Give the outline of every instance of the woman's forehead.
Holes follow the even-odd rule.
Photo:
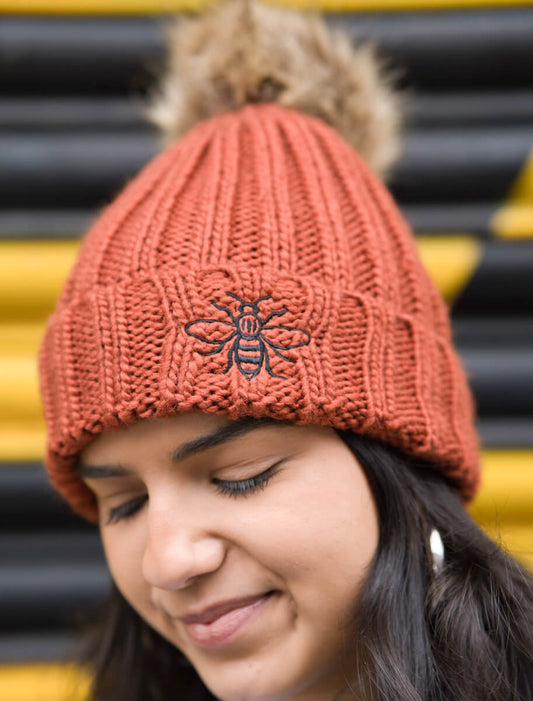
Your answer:
[[[136,451],[145,448],[166,456],[171,462],[178,462],[212,448],[237,450],[240,445],[262,445],[262,441],[258,442],[260,436],[268,431],[268,441],[264,444],[265,448],[278,435],[286,440],[291,436],[298,439],[304,432],[307,438],[314,434],[332,433],[330,428],[307,426],[297,426],[287,421],[281,421],[266,417],[243,417],[237,420],[233,420],[221,415],[191,412],[169,417],[144,419],[119,429],[103,433],[87,446],[81,454],[79,464],[93,463],[103,457],[107,460],[125,455],[134,456]]]

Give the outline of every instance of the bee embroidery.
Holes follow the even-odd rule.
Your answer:
[[[216,346],[212,351],[200,352],[201,355],[208,356],[222,352],[227,343],[231,343],[228,349],[228,362],[222,374],[228,373],[234,363],[242,374],[250,380],[258,375],[263,366],[272,377],[288,379],[273,372],[270,365],[269,350],[281,358],[292,363],[297,362],[280,352],[306,345],[310,342],[310,335],[304,330],[277,325],[268,325],[271,319],[285,315],[288,309],[272,312],[264,319],[260,318],[259,303],[272,297],[264,295],[253,302],[247,302],[228,291],[227,295],[239,302],[238,315],[234,315],[231,310],[211,300],[212,305],[226,314],[230,320],[200,319],[187,323],[184,330],[187,334],[205,343]],[[294,342],[287,344],[276,343],[275,338],[279,330],[289,334]],[[206,337],[210,328],[203,325],[211,325],[212,330],[225,337],[218,340]]]

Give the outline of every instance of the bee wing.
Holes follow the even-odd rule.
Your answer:
[[[203,353],[203,355],[210,354],[214,354],[220,351],[224,346],[237,332],[234,324],[225,321],[208,319],[201,319],[190,322],[185,325],[185,332],[189,335],[205,343],[217,346],[211,353]]]
[[[261,331],[265,341],[274,349],[286,350],[307,345],[310,341],[310,337],[308,333],[300,329],[286,327],[284,326],[264,326]],[[291,340],[289,344],[276,342],[275,337],[279,331],[283,331],[284,335],[288,335]]]

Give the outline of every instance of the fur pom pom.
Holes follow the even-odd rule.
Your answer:
[[[169,65],[147,110],[148,119],[162,130],[165,146],[198,122],[219,113],[236,109],[250,102],[269,101],[321,118],[337,130],[381,177],[398,156],[401,115],[401,98],[392,88],[390,76],[386,76],[371,44],[354,47],[346,33],[329,29],[322,17],[317,14],[267,5],[257,0],[225,0],[199,16],[179,19],[168,30]]]

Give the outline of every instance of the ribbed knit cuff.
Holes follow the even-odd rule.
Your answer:
[[[398,312],[380,299],[318,281],[269,269],[251,270],[242,266],[223,266],[180,274],[165,268],[150,277],[131,278],[113,286],[93,288],[87,298],[75,300],[52,316],[40,350],[41,385],[49,430],[46,460],[52,482],[78,512],[93,521],[96,517],[93,495],[74,473],[77,454],[98,434],[145,417],[163,417],[190,411],[221,413],[235,419],[245,415],[268,416],[301,424],[317,424],[364,433],[385,440],[410,455],[434,462],[457,484],[466,500],[474,493],[479,477],[478,440],[474,430],[474,406],[462,365],[448,338],[427,331],[427,325],[413,315]]]

